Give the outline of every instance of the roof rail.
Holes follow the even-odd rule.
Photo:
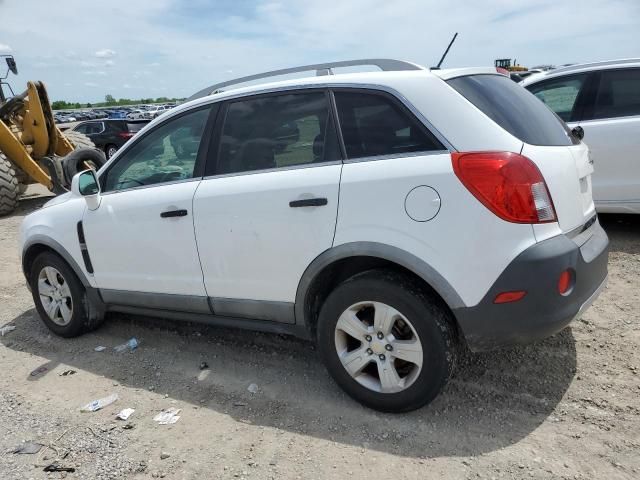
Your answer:
[[[640,58],[628,58],[624,59],[619,59],[604,61],[592,62],[579,64],[575,64],[559,67],[549,72],[553,73],[560,72],[565,72],[584,68],[601,67],[613,65],[622,65],[632,63],[636,63],[640,62]]]
[[[339,68],[357,66],[376,66],[383,71],[397,71],[420,70],[425,68],[410,62],[391,59],[361,59],[308,65],[271,71],[263,73],[242,77],[212,85],[196,93],[187,99],[187,101],[194,100],[215,93],[222,88],[238,84],[246,83],[251,81],[278,76],[315,70],[317,76],[326,75],[333,75],[332,69]]]

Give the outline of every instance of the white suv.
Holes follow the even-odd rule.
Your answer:
[[[459,348],[466,343],[474,352],[542,338],[561,330],[590,304],[606,283],[608,238],[597,221],[591,195],[591,167],[586,146],[571,136],[564,123],[525,89],[489,68],[432,71],[400,60],[370,60],[318,65],[254,76],[212,86],[147,126],[96,173],[88,170],[75,176],[71,190],[25,218],[22,227],[23,268],[39,314],[52,331],[67,338],[95,328],[109,310],[299,335],[316,341],[330,374],[349,394],[370,407],[386,411],[408,411],[433,400],[453,372]],[[310,69],[325,75],[221,91],[235,83]],[[383,71],[332,76],[331,68],[364,64],[377,64]]]
[[[598,212],[627,213],[640,213],[640,111],[640,59],[628,59],[577,65],[552,70],[526,78],[522,84],[544,102],[573,128],[582,127],[585,141],[590,149],[596,168],[593,178],[593,195]]]
[[[162,106],[153,106],[145,112],[145,114],[146,118],[153,119],[161,115],[166,111],[170,109],[169,108],[161,105]]]

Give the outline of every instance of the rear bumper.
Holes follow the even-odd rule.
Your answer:
[[[591,234],[583,244],[579,244],[584,235],[572,239],[562,235],[538,243],[524,251],[508,266],[478,305],[453,310],[469,347],[472,351],[483,351],[515,344],[527,343],[553,335],[562,329],[589,307],[606,285],[608,253],[608,237],[597,221],[589,230]],[[560,274],[567,269],[573,269],[575,273],[575,282],[569,294],[564,296],[557,291],[557,284]],[[523,290],[527,292],[524,298],[514,303],[493,304],[494,299],[500,292]]]

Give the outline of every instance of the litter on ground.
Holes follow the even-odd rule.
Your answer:
[[[122,410],[116,415],[117,420],[118,419],[127,421],[131,415],[135,412],[135,410],[131,408],[126,408]]]
[[[127,351],[127,350],[131,351],[135,350],[138,346],[139,344],[138,340],[134,337],[129,340],[125,343],[114,347],[114,349],[117,353],[121,353]]]
[[[16,327],[12,325],[5,325],[7,326],[0,327],[0,336],[4,336],[5,334],[10,332],[16,329]]]
[[[158,414],[152,419],[158,423],[158,424],[163,425],[173,424],[177,422],[180,418],[179,414],[181,411],[181,409],[171,407],[171,408],[164,410]]]
[[[87,404],[83,407],[81,409],[82,412],[94,412],[103,408],[113,403],[118,400],[118,396],[119,395],[115,394],[110,395],[110,396],[95,400]]]

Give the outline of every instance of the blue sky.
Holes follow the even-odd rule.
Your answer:
[[[238,0],[110,0],[106,2],[89,2],[81,0],[0,0],[0,53],[14,53],[19,67],[19,76],[10,78],[15,90],[24,90],[27,80],[43,80],[47,85],[52,99],[89,102],[102,100],[106,94],[122,97],[188,96],[208,84],[262,71],[310,63],[358,58],[387,57],[403,59],[429,66],[436,64],[454,31],[460,34],[445,63],[444,67],[491,65],[495,58],[516,58],[522,65],[557,64],[640,56],[640,0],[620,0],[568,2],[541,0],[430,1],[424,0],[274,0],[260,1]]]

